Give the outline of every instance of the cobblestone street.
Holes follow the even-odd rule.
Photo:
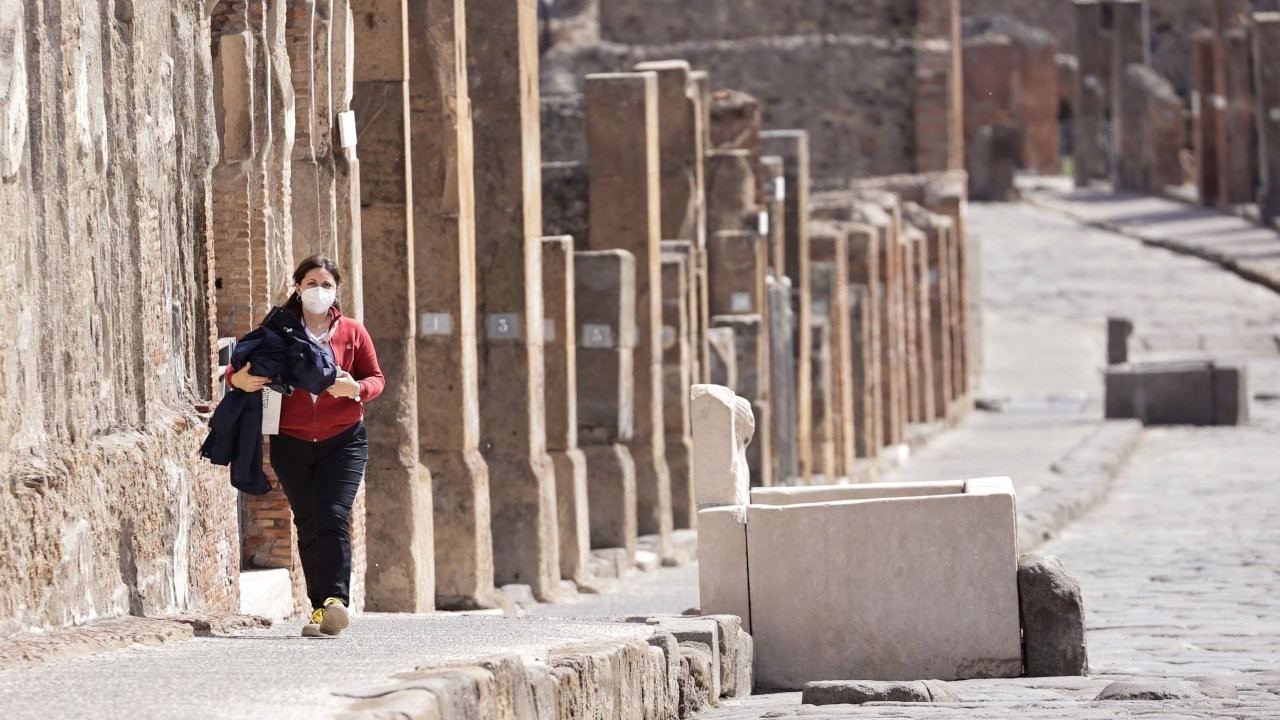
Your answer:
[[[1206,262],[1177,256],[1025,206],[974,206],[971,223],[983,242],[986,367],[981,392],[1005,398],[1012,413],[978,413],[959,429],[940,438],[898,473],[898,479],[922,479],[1030,469],[1076,434],[1084,417],[1098,417],[1105,314],[1129,315],[1140,335],[1162,336],[1160,355],[1196,355],[1184,339],[1198,335],[1215,337],[1219,355],[1249,360],[1253,421],[1247,428],[1149,428],[1104,504],[1040,549],[1058,556],[1080,580],[1085,598],[1091,677],[949,682],[963,702],[959,705],[801,706],[799,692],[756,696],[700,715],[709,720],[792,717],[941,718],[1280,717],[1280,572],[1273,565],[1280,552],[1280,461],[1275,338],[1280,298]],[[1112,680],[1187,680],[1211,677],[1237,687],[1239,699],[1194,697],[1174,701],[1092,701]],[[1269,355],[1266,342],[1248,343],[1245,338],[1272,336]]]

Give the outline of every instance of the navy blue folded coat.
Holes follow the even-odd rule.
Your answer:
[[[317,395],[328,389],[336,381],[337,369],[330,354],[310,338],[300,317],[282,308],[274,307],[268,314],[262,325],[239,340],[230,363],[237,370],[251,362],[250,374],[271,378],[270,388],[290,395],[296,387]],[[261,392],[248,393],[233,388],[220,402],[210,421],[210,432],[201,449],[201,454],[215,464],[230,465],[231,485],[248,494],[263,495],[270,491],[270,485],[262,468],[263,452],[261,427],[263,407]]]

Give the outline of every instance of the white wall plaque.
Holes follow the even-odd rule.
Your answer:
[[[555,320],[547,317],[544,321],[544,342],[553,342],[556,338],[556,327]]]
[[[338,114],[338,127],[339,145],[341,149],[350,149],[356,146],[357,142],[355,118],[355,111],[345,111]]]
[[[492,340],[503,339],[520,339],[520,313],[495,313],[487,316],[487,337]]]
[[[748,313],[753,311],[750,292],[734,292],[730,297],[731,312],[736,313]]]

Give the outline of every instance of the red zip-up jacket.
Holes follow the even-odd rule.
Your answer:
[[[374,345],[365,327],[355,319],[346,317],[335,308],[330,311],[338,324],[329,342],[337,367],[351,374],[360,385],[360,402],[346,397],[335,397],[326,392],[322,393],[313,401],[310,392],[300,389],[283,398],[281,406],[280,432],[312,443],[330,438],[351,427],[363,417],[363,404],[376,398],[384,390],[385,380],[377,361]],[[229,365],[226,376],[229,383],[233,370]]]

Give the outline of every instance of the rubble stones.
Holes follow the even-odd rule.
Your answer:
[[[862,704],[870,702],[937,703],[959,702],[959,698],[947,688],[946,684],[938,681],[820,681],[807,683],[803,689],[802,702],[807,705]]]
[[[1051,677],[1088,674],[1084,609],[1079,583],[1066,569],[1058,558],[1040,553],[1030,553],[1020,556],[1018,567],[1018,584],[1022,623],[1024,654],[1024,677]]]

